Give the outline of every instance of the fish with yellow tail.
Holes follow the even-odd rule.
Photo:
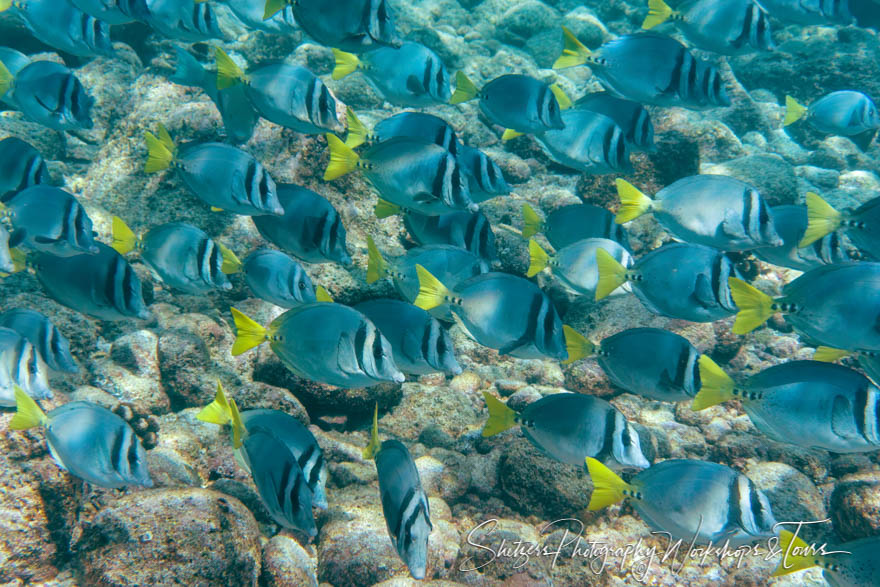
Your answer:
[[[806,230],[798,246],[806,247],[836,231],[845,233],[855,246],[860,250],[875,258],[880,258],[880,197],[873,198],[855,209],[838,211],[817,194],[810,192],[806,196],[808,222]]]
[[[557,279],[572,293],[594,300],[599,280],[596,252],[600,249],[612,255],[616,261],[626,267],[633,265],[633,258],[629,251],[615,241],[599,238],[591,238],[578,241],[563,248],[550,255],[532,238],[529,242],[530,263],[526,277],[532,277],[548,268]],[[617,288],[616,292],[624,293],[623,288]]]
[[[783,125],[788,126],[802,119],[819,132],[834,135],[848,137],[863,150],[867,150],[880,128],[880,113],[872,99],[862,92],[848,90],[829,93],[808,106],[804,106],[791,96],[786,96],[786,111]]]
[[[316,292],[309,276],[301,265],[282,252],[266,248],[260,248],[246,257],[242,265],[242,273],[247,284],[257,297],[284,308],[291,308],[303,303],[308,303],[316,301]]]
[[[609,239],[617,242],[627,250],[631,249],[626,229],[620,224],[616,223],[614,215],[604,208],[590,204],[576,204],[563,206],[547,213],[544,220],[530,204],[522,204],[523,224],[522,237],[527,239],[537,234],[542,233],[554,249],[561,249],[580,240],[594,238]]]
[[[779,547],[783,556],[772,576],[777,577],[816,567],[821,568],[823,577],[830,585],[837,587],[873,587],[880,584],[880,559],[876,555],[880,547],[880,537],[870,537],[833,545],[834,552],[822,552],[811,546],[790,531],[782,530],[779,536]]]

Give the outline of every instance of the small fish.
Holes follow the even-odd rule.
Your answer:
[[[880,584],[880,560],[876,555],[880,546],[880,537],[869,537],[833,545],[827,549],[838,554],[816,554],[815,549],[794,534],[783,529],[780,533],[778,546],[783,555],[778,567],[771,576],[776,577],[815,567],[823,568],[822,575],[828,584],[834,587],[871,587]]]
[[[49,388],[46,364],[42,362],[36,348],[23,336],[16,331],[6,327],[0,327],[0,406],[14,406],[16,402],[15,398],[16,388],[22,388],[27,395],[40,399],[52,398],[53,394]]]
[[[651,199],[625,180],[618,178],[616,182],[621,205],[616,217],[616,222],[623,224],[650,212],[661,225],[675,238],[689,243],[702,245],[726,251],[740,251],[767,246],[780,246],[784,243],[777,233],[767,204],[759,192],[749,184],[728,176],[716,175],[696,175],[680,179],[661,190]]]
[[[15,193],[37,184],[46,184],[51,181],[45,161],[39,152],[35,148],[25,141],[15,137],[8,137],[0,141],[0,203],[8,201]]]
[[[287,368],[299,376],[315,382],[346,388],[366,387],[385,382],[402,383],[406,378],[393,361],[393,352],[390,344],[371,321],[358,311],[337,303],[318,302],[296,306],[276,318],[266,329],[234,308],[232,312],[237,330],[236,340],[231,351],[234,357],[268,341],[273,351]]]
[[[434,216],[428,216],[415,212],[405,211],[403,217],[404,225],[412,238],[420,245],[450,245],[467,250],[488,262],[494,261],[497,257],[495,237],[488,219],[482,212],[456,211]],[[402,212],[399,207],[381,200],[377,208],[377,215],[383,217]]]
[[[85,210],[75,197],[61,189],[46,185],[39,184],[18,192],[4,203],[0,205],[0,222],[4,223],[9,230],[11,247],[19,247],[64,257],[86,253],[93,254],[98,251],[94,238],[92,222]]]
[[[638,259],[631,268],[627,269],[602,248],[597,251],[597,261],[599,268],[599,282],[596,292],[596,299],[600,300],[625,283],[630,282],[634,293],[648,310],[656,314],[696,322],[711,322],[734,314],[737,310],[727,278],[740,275],[730,258],[720,251],[701,245],[682,243],[673,243],[661,246]]]
[[[543,221],[533,208],[528,204],[523,204],[524,226],[522,230],[522,237],[527,239],[542,232],[551,245],[558,250],[584,239],[601,238],[615,241],[627,250],[631,249],[625,226],[616,223],[614,215],[604,208],[590,204],[578,204],[559,207],[550,212]]]
[[[377,470],[380,495],[389,536],[399,555],[408,568],[412,577],[418,581],[425,578],[427,564],[428,539],[432,529],[428,499],[422,487],[420,477],[412,457],[405,445],[393,438],[380,443],[378,434],[377,411],[374,411],[373,425],[370,444],[363,450],[363,458],[375,460]]]
[[[315,302],[316,298],[312,281],[301,265],[282,252],[263,248],[255,251],[246,258],[242,265],[242,272],[249,287],[260,298],[276,305],[286,308],[292,308],[300,304]]]
[[[845,245],[839,232],[832,232],[815,241],[805,248],[798,248],[807,230],[808,220],[807,207],[800,205],[782,205],[769,208],[777,234],[783,241],[783,245],[776,247],[760,247],[751,252],[760,260],[782,267],[786,267],[802,271],[807,271],[820,265],[839,263],[858,259],[861,253]]]
[[[593,511],[601,509],[628,498],[632,506],[653,530],[671,535],[671,540],[683,540],[702,545],[710,542],[715,545],[728,544],[733,548],[771,537],[776,523],[768,498],[748,477],[726,466],[714,463],[688,459],[674,459],[660,462],[638,473],[627,483],[596,459],[586,458],[587,465],[594,487],[588,509]]]
[[[284,7],[268,19],[264,19],[265,5],[257,0],[220,0],[221,3],[226,5],[241,22],[249,28],[275,34],[291,34],[298,29],[291,5],[284,6]]]
[[[511,190],[500,167],[488,155],[477,149],[461,144],[458,149],[457,160],[467,175],[471,199],[474,203],[480,203],[497,196],[508,195]]]
[[[448,332],[427,312],[407,302],[391,299],[376,299],[359,303],[353,307],[371,320],[390,343],[393,351],[395,363],[404,373],[418,375],[440,372],[455,375],[461,374],[462,370],[455,357],[453,344]]]
[[[195,295],[207,293],[215,289],[230,290],[232,286],[225,274],[240,271],[241,264],[232,251],[211,239],[205,232],[190,224],[175,222],[155,226],[139,237],[119,218],[114,216],[112,222],[113,248],[122,255],[137,250],[141,258],[165,284],[188,294]]]
[[[316,134],[341,131],[343,127],[337,117],[337,101],[325,84],[307,68],[297,65],[279,63],[261,66],[245,73],[222,49],[215,48],[217,67],[217,90],[225,90],[241,84],[253,107],[260,116],[276,124],[303,134]]]
[[[21,111],[28,119],[54,130],[60,131],[90,129],[94,126],[90,113],[95,100],[85,90],[82,84],[72,71],[63,65],[49,61],[33,61],[14,73],[0,61],[0,97]]]
[[[631,150],[646,151],[651,152],[655,151],[654,138],[654,127],[647,109],[639,103],[617,97],[606,91],[589,93],[574,102],[573,108],[595,112],[611,118],[624,131],[624,137]]]
[[[15,308],[0,313],[0,326],[14,330],[33,345],[42,361],[51,369],[59,372],[76,373],[80,370],[70,352],[69,342],[49,318],[37,311],[23,308]]]
[[[318,263],[335,262],[347,266],[352,265],[351,257],[347,251],[346,232],[341,216],[329,201],[311,190],[292,184],[281,184],[277,186],[278,199],[284,211],[283,216],[254,216],[252,220],[262,236],[283,250],[308,263]]]
[[[724,55],[735,55],[759,50],[764,51],[773,49],[772,33],[768,15],[755,0],[689,0],[677,5],[676,10],[671,9],[663,0],[649,0],[650,11],[643,24],[643,29],[651,29],[669,20],[675,24],[687,41],[699,48]]]
[[[456,155],[461,144],[457,138],[454,128],[441,118],[431,114],[420,112],[402,112],[381,120],[371,131],[358,119],[352,108],[347,108],[347,134],[345,144],[353,149],[365,143],[372,144],[384,142],[394,138],[403,137],[421,140],[438,145]]]
[[[804,25],[829,24],[850,24],[854,20],[849,8],[850,0],[756,0],[758,4],[772,16],[782,21]]]
[[[787,126],[801,119],[820,132],[835,135],[849,137],[863,149],[867,149],[880,128],[880,113],[871,98],[861,92],[846,90],[833,92],[814,102],[808,107],[803,106],[790,96],[786,96],[786,112],[783,124]]]
[[[528,440],[546,455],[561,462],[583,468],[586,457],[598,457],[613,463],[618,467],[646,468],[651,465],[642,451],[640,438],[637,431],[613,405],[601,399],[583,394],[566,392],[547,395],[525,407],[519,414],[490,393],[484,391],[483,395],[489,411],[489,418],[481,433],[485,437],[493,436],[518,425]]]
[[[111,44],[109,24],[84,12],[74,4],[66,0],[1,0],[0,5],[0,12],[13,7],[23,19],[28,28],[38,40],[58,50],[78,56],[85,57],[96,55],[113,56],[114,52]]]
[[[699,360],[702,386],[693,403],[693,410],[700,410],[737,398],[757,429],[776,441],[814,449],[822,449],[838,453],[853,453],[875,451],[880,447],[880,427],[877,422],[880,411],[880,390],[867,377],[852,369],[831,363],[816,361],[791,361],[770,367],[750,377],[742,383],[737,383],[713,362],[704,356]]]
[[[420,288],[414,304],[426,311],[448,303],[452,312],[460,321],[469,335],[481,345],[497,350],[501,354],[527,359],[544,358],[563,360],[568,357],[561,320],[550,298],[534,283],[518,276],[497,272],[490,272],[462,281],[451,290],[421,265],[416,265]]]
[[[510,74],[501,76],[489,82],[482,88],[477,88],[462,71],[457,73],[456,88],[451,100],[452,105],[478,98],[481,111],[494,123],[506,129],[501,140],[508,140],[522,134],[535,134],[555,129],[560,130],[565,127],[561,114],[562,110],[570,106],[571,102],[558,85],[547,84],[525,75]]]
[[[564,68],[587,64],[605,88],[615,96],[644,104],[665,107],[677,106],[697,110],[731,105],[720,72],[710,63],[696,58],[680,43],[672,38],[654,33],[644,32],[624,35],[605,43],[594,54],[567,29],[563,27],[565,46],[562,56],[554,63],[554,68]]]
[[[570,291],[577,295],[587,296],[591,300],[595,299],[599,278],[599,271],[596,259],[597,250],[601,249],[613,256],[616,261],[625,267],[631,267],[634,261],[630,252],[618,243],[612,240],[591,238],[578,241],[558,250],[551,256],[532,238],[529,242],[530,264],[526,277],[532,277],[549,268],[557,279]]]
[[[159,125],[158,137],[149,132],[145,133],[148,150],[148,159],[145,166],[146,173],[159,172],[171,166],[179,173],[184,182],[197,197],[216,208],[243,215],[280,215],[285,212],[278,200],[275,182],[263,166],[251,154],[232,146],[220,143],[189,143],[178,149],[163,125]]]
[[[860,251],[867,253],[871,257],[880,258],[880,197],[875,197],[853,210],[837,211],[818,195],[809,191],[806,196],[808,223],[805,231],[798,245],[802,248],[810,246],[819,240],[836,231],[844,233]]]
[[[563,129],[543,131],[535,135],[536,140],[552,160],[559,164],[585,173],[596,174],[627,172],[632,170],[629,158],[629,149],[622,129],[610,117],[588,110],[573,109],[562,112]]]
[[[164,37],[189,42],[199,42],[214,39],[224,39],[225,35],[219,25],[218,19],[211,4],[202,0],[145,0],[142,6],[133,13],[143,15],[143,20]]]
[[[135,19],[121,10],[118,5],[116,0],[70,0],[74,5],[84,12],[110,25],[126,24],[134,21]]]
[[[44,428],[51,455],[57,464],[72,475],[92,484],[106,488],[118,488],[134,485],[148,487],[153,485],[146,463],[146,454],[139,438],[128,422],[108,409],[86,401],[70,402],[52,410],[46,415],[32,399],[19,389],[15,395],[17,410],[8,427],[13,430],[23,430],[38,426]]]

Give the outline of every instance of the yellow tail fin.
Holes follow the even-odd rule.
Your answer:
[[[0,60],[0,97],[4,96],[13,86],[14,82],[14,77],[5,65]]]
[[[808,213],[808,224],[805,233],[798,245],[801,248],[808,246],[814,242],[835,231],[840,227],[843,219],[843,214],[835,209],[817,194],[809,191],[806,195],[806,202]]]
[[[362,457],[365,459],[373,459],[380,449],[381,445],[378,433],[378,405],[376,402],[374,409],[373,422],[371,432],[371,438],[369,443],[362,451]]]
[[[382,256],[371,236],[367,236],[368,254],[368,265],[366,279],[367,283],[371,284],[387,275],[389,270],[389,264]]]
[[[112,220],[112,237],[113,241],[111,247],[123,256],[133,250],[137,245],[138,240],[135,234],[120,217],[114,216]]]
[[[380,198],[377,203],[374,209],[375,216],[380,219],[381,219],[400,214],[403,210],[401,206],[387,201]]]
[[[567,325],[563,325],[563,330],[568,354],[568,358],[561,363],[564,364],[569,364],[581,359],[588,357],[594,354],[597,346],[573,328]]]
[[[854,354],[850,351],[824,346],[819,346],[816,350],[813,356],[813,360],[824,362],[834,362]]]
[[[786,95],[786,111],[783,126],[788,126],[801,119],[807,113],[807,108],[800,104],[792,96]]]
[[[347,134],[345,143],[349,148],[353,149],[363,144],[367,139],[368,132],[366,126],[360,121],[351,107],[348,107],[346,115],[347,119]]]
[[[591,457],[586,457],[586,464],[594,487],[588,507],[589,511],[596,511],[622,501],[633,489],[631,485],[627,483],[601,462]]]
[[[201,410],[196,417],[198,420],[223,426],[232,421],[232,415],[231,408],[223,389],[222,385],[218,379],[217,385],[217,389],[214,401]]]
[[[335,66],[330,77],[334,80],[340,80],[354,72],[362,65],[357,55],[345,52],[335,48],[332,49],[335,60]]]
[[[334,299],[332,297],[326,289],[323,286],[319,285],[315,288],[316,302],[333,303]]]
[[[572,107],[572,101],[564,91],[558,84],[553,84],[549,87],[556,98],[561,110],[566,110]]]
[[[697,411],[720,404],[733,398],[734,382],[708,355],[701,355],[699,359],[699,371],[701,387],[692,404],[692,410]]]
[[[48,422],[48,418],[41,408],[37,404],[33,398],[28,395],[18,386],[14,384],[14,391],[16,403],[16,412],[9,424],[9,428],[15,430],[23,430],[38,426],[44,425]]]
[[[458,71],[456,75],[456,85],[455,90],[451,98],[450,103],[454,105],[462,103],[473,99],[478,95],[479,91],[477,87],[473,83],[463,72]]]
[[[414,305],[425,310],[429,310],[441,305],[451,298],[451,291],[445,286],[426,269],[422,266],[417,264],[416,266],[420,289]]]
[[[562,27],[564,35],[564,47],[562,53],[553,65],[553,69],[561,69],[575,66],[585,64],[591,54],[590,50],[578,40],[576,36],[566,27]]]
[[[7,10],[12,7],[13,0],[0,0],[0,12],[3,12]]]
[[[653,28],[661,24],[670,18],[674,13],[672,9],[662,0],[649,0],[649,12],[643,23],[642,28],[648,30]]]
[[[229,400],[229,404],[233,434],[233,447],[236,449],[241,448],[243,439],[247,433],[240,416],[240,412],[234,399]]]
[[[621,202],[621,206],[615,218],[616,224],[622,224],[635,219],[649,211],[653,205],[653,200],[624,179],[618,178],[616,181],[617,191]]]
[[[158,132],[159,136],[154,135],[148,131],[145,132],[145,138],[148,150],[148,157],[145,167],[145,173],[154,173],[168,168],[174,160],[176,148],[167,131],[164,126],[160,124]]]
[[[237,273],[241,270],[242,264],[232,250],[221,244],[215,241],[216,244],[222,255],[222,260],[221,271],[225,274],[233,274]]]
[[[10,252],[10,256],[13,262],[13,273],[15,273],[27,269],[27,256],[26,252],[19,248],[12,248],[8,251]]]
[[[268,333],[265,328],[235,308],[230,308],[237,331],[236,337],[231,352],[232,356],[238,356],[249,350],[258,346],[268,340]]]
[[[494,395],[483,390],[483,394],[489,413],[489,417],[482,431],[482,436],[485,437],[496,435],[517,425],[516,419],[517,413]]]
[[[774,314],[773,306],[775,301],[771,297],[738,278],[730,277],[728,281],[732,297],[738,309],[735,321],[731,331],[735,334],[747,334],[762,324]]]
[[[609,253],[605,249],[598,248],[596,254],[599,277],[595,296],[596,302],[608,296],[616,289],[627,281],[627,269],[621,264]]]
[[[521,233],[523,238],[529,238],[540,232],[543,228],[543,222],[534,209],[528,204],[524,204],[522,210],[524,222],[524,226]]]
[[[218,90],[227,89],[239,83],[245,82],[247,78],[245,74],[237,64],[219,47],[216,47],[214,52],[217,69],[217,80],[216,85]]]
[[[530,239],[529,243],[530,263],[527,273],[527,277],[532,277],[545,269],[549,265],[551,258],[544,250],[534,239]]]
[[[271,18],[280,11],[288,4],[288,0],[267,0],[265,4],[264,12],[263,16],[263,20],[267,20]]]
[[[512,129],[505,129],[501,137],[502,141],[508,141],[521,136],[525,134]]]
[[[359,159],[358,154],[354,151],[341,140],[333,134],[327,134],[326,136],[330,152],[330,160],[324,175],[324,181],[331,181],[347,174],[356,169]]]
[[[795,536],[792,532],[783,529],[780,533],[778,545],[782,552],[783,557],[776,569],[770,576],[776,577],[785,575],[818,566],[822,562],[821,557],[816,554],[815,550],[799,537]]]

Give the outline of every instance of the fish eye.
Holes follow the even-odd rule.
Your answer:
[[[304,282],[300,281],[302,282],[299,282],[299,289],[301,290],[305,290],[306,287]]]

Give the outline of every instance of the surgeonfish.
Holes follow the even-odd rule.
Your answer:
[[[63,257],[67,257],[84,253],[93,254],[99,250],[94,239],[92,222],[85,210],[75,197],[62,189],[39,183],[17,193],[0,206],[0,220],[9,231],[9,247],[19,247]]]
[[[589,110],[572,109],[562,112],[563,129],[543,131],[535,134],[536,140],[552,160],[566,167],[590,174],[598,174],[626,172],[632,169],[629,159],[629,151],[623,130],[609,117]]]
[[[450,81],[448,71],[440,58],[428,48],[418,43],[404,42],[399,47],[383,46],[359,56],[336,49],[333,50],[336,64],[331,77],[335,80],[339,80],[356,71],[362,72],[383,99],[395,105],[413,107],[431,106],[436,103],[447,103],[451,96]]]
[[[724,465],[689,459],[673,459],[658,463],[638,473],[627,483],[598,460],[587,457],[586,462],[594,487],[588,509],[595,511],[628,498],[644,522],[655,531],[669,533],[673,541],[680,540],[702,545],[710,542],[719,547],[729,542],[729,548],[735,548],[773,536],[775,521],[768,498],[748,477]]]
[[[477,204],[497,196],[508,195],[511,190],[499,165],[487,155],[478,149],[462,144],[458,146],[457,159],[467,176],[471,200]]]
[[[573,108],[595,112],[609,117],[623,130],[625,139],[631,150],[646,151],[654,151],[654,128],[649,113],[645,107],[636,102],[615,96],[607,91],[586,94],[574,103]]]
[[[851,453],[875,451],[880,447],[880,389],[866,377],[853,369],[827,362],[800,360],[774,365],[750,377],[741,383],[737,383],[705,355],[699,361],[702,387],[694,399],[693,410],[700,410],[733,399],[739,399],[756,428],[774,440],[807,448],[828,450],[837,453]]]
[[[308,263],[318,263],[335,262],[347,266],[351,264],[351,258],[347,250],[346,231],[340,215],[330,202],[315,192],[293,184],[279,184],[277,188],[277,198],[283,208],[283,216],[253,216],[252,220],[262,236],[283,250]]]
[[[7,201],[15,193],[37,184],[49,184],[50,178],[45,160],[36,149],[24,140],[11,136],[0,140],[0,203]]]
[[[467,250],[488,262],[495,260],[497,256],[494,233],[488,219],[482,212],[456,211],[434,216],[427,216],[415,212],[403,211],[403,222],[410,236],[420,245],[447,244]],[[389,203],[381,208],[382,202],[377,207],[377,212],[386,215],[390,212],[398,213],[401,209]]]
[[[232,286],[225,274],[240,271],[241,264],[232,251],[211,239],[204,231],[190,224],[175,222],[155,226],[139,237],[119,218],[114,216],[112,221],[113,241],[112,247],[123,256],[136,249],[142,259],[167,286],[192,295],[205,294],[216,289],[229,290]]]
[[[454,128],[441,118],[429,113],[404,111],[382,120],[370,131],[358,118],[352,109],[347,108],[347,134],[345,144],[353,149],[365,143],[370,145],[401,137],[424,140],[442,147],[454,155],[458,155],[458,150],[461,144],[456,135]]]
[[[90,112],[95,101],[86,91],[79,80],[70,69],[61,64],[50,61],[32,61],[14,73],[7,68],[4,63],[0,61],[0,97],[21,111],[29,119],[55,131],[91,129],[93,125]]]
[[[763,51],[774,49],[769,16],[755,0],[688,0],[677,5],[676,10],[671,9],[663,0],[649,0],[649,13],[643,24],[643,29],[651,29],[667,21],[673,22],[688,42],[701,49],[725,55],[734,55],[758,50]]]
[[[143,20],[164,37],[189,42],[199,42],[214,39],[224,39],[225,35],[219,25],[219,21],[211,4],[202,0],[142,0],[137,12]]]
[[[23,69],[27,66],[33,61],[26,55],[15,49],[8,47],[0,46],[0,61],[13,78]],[[16,107],[14,100],[11,99],[11,92],[7,92],[4,96],[2,89],[0,89],[0,103],[4,103],[14,108]]]
[[[11,273],[16,271],[16,265],[9,246],[9,234],[5,227],[0,222],[0,277],[3,277],[3,273]]]
[[[566,392],[547,395],[531,403],[518,413],[512,409],[492,394],[484,391],[483,395],[489,411],[489,417],[482,431],[484,437],[493,436],[518,425],[527,439],[544,454],[558,461],[583,468],[586,457],[597,457],[608,461],[618,468],[649,468],[650,463],[643,453],[638,432],[613,405],[601,399],[583,394]]]
[[[26,394],[39,399],[52,398],[53,394],[49,388],[47,366],[40,358],[36,348],[29,340],[16,331],[6,327],[0,327],[0,406],[14,406],[16,402],[15,398],[16,388],[23,389]]]
[[[778,547],[784,555],[772,576],[776,577],[815,567],[823,568],[822,576],[832,587],[871,587],[880,584],[880,559],[876,555],[880,546],[880,537],[869,537],[832,545],[827,549],[835,553],[817,554],[814,549],[799,537],[787,530],[780,531]]]
[[[58,372],[76,373],[80,370],[71,354],[69,341],[50,320],[48,317],[37,311],[23,308],[13,308],[0,313],[0,326],[14,330],[33,345],[42,361],[51,369]]]
[[[757,259],[782,267],[786,267],[802,271],[807,271],[819,265],[831,264],[859,259],[860,253],[847,245],[839,232],[832,232],[815,241],[806,247],[800,248],[799,244],[804,237],[808,224],[808,211],[804,205],[781,205],[770,208],[773,224],[783,242],[781,246],[756,248],[752,252]]]
[[[106,488],[118,488],[132,485],[149,487],[153,485],[147,466],[145,451],[139,438],[128,422],[113,412],[94,403],[83,401],[70,402],[52,410],[47,414],[43,412],[32,398],[19,389],[15,393],[17,410],[8,427],[13,430],[23,430],[37,426],[45,428],[50,453],[57,464],[72,475],[92,484]]]
[[[726,251],[741,251],[767,246],[780,246],[784,243],[777,233],[767,204],[759,192],[747,183],[731,177],[719,175],[696,175],[680,179],[659,191],[652,199],[641,192],[631,184],[620,178],[616,180],[621,206],[616,217],[616,222],[623,224],[650,212],[661,225],[675,238],[689,243],[702,245]]]
[[[670,37],[650,32],[623,35],[605,43],[594,54],[567,29],[563,27],[565,46],[562,55],[554,64],[554,68],[563,68],[587,64],[605,88],[615,96],[628,99],[642,104],[666,107],[677,106],[697,110],[730,105],[730,100],[720,74],[716,67],[708,62],[695,58],[685,46]]]
[[[771,15],[784,22],[805,25],[832,24],[851,24],[853,16],[849,8],[850,0],[754,0]]]
[[[247,284],[257,297],[284,308],[291,308],[300,304],[315,302],[316,298],[312,282],[302,266],[282,252],[265,248],[261,248],[248,255],[243,262],[241,270]]]
[[[424,579],[426,573],[429,536],[433,528],[431,523],[428,498],[422,487],[420,477],[412,457],[405,445],[398,440],[390,439],[380,443],[378,434],[377,407],[374,413],[371,441],[363,451],[363,459],[374,459],[377,471],[380,496],[387,528],[392,543],[414,579],[419,580]]]
[[[552,210],[543,221],[535,210],[528,204],[522,204],[524,224],[521,235],[527,239],[541,232],[555,249],[559,250],[578,241],[593,238],[609,239],[615,241],[629,251],[631,247],[625,227],[615,222],[615,216],[603,207],[590,204],[577,204],[563,206]]]
[[[549,267],[554,276],[570,291],[578,295],[585,296],[594,301],[599,280],[599,270],[595,255],[600,248],[613,256],[617,262],[626,267],[631,267],[634,261],[631,253],[617,242],[608,239],[592,238],[578,241],[558,250],[551,256],[533,239],[529,240],[530,263],[527,274],[531,278]]]
[[[264,19],[265,4],[257,0],[220,0],[220,2],[228,7],[239,21],[251,29],[276,34],[291,34],[298,29],[291,5],[286,5],[268,19]]]
[[[215,208],[243,215],[282,215],[284,211],[278,199],[275,183],[265,168],[251,154],[232,146],[214,142],[185,144],[178,149],[165,128],[160,123],[157,136],[149,132],[144,133],[148,149],[148,157],[145,167],[146,173],[154,173],[172,167],[179,173],[183,181],[197,197]]]
[[[853,210],[837,211],[816,193],[808,192],[806,196],[808,223],[802,238],[797,246],[802,248],[807,247],[819,240],[836,231],[844,233],[859,250],[874,258],[880,258],[880,197],[875,197]]]
[[[599,268],[599,281],[596,292],[596,300],[603,299],[621,285],[630,282],[633,292],[651,313],[696,322],[711,322],[734,314],[737,310],[728,281],[728,277],[737,277],[739,273],[730,258],[720,251],[706,246],[684,243],[670,243],[662,246],[642,256],[629,268],[624,267],[609,253],[602,249],[597,250],[597,261]]]
[[[403,383],[405,376],[394,363],[391,345],[367,317],[350,307],[335,303],[317,302],[298,306],[277,317],[266,329],[233,307],[232,312],[237,331],[232,353],[234,357],[268,341],[272,350],[286,367],[299,376],[315,382],[346,388],[366,387],[385,382]]]
[[[802,105],[790,96],[786,96],[786,112],[783,124],[787,126],[802,119],[819,132],[848,137],[865,151],[880,128],[880,114],[872,99],[862,92],[847,90],[833,92],[812,103],[807,107]]]
[[[353,307],[371,320],[391,345],[395,363],[403,373],[418,375],[440,372],[455,375],[461,374],[462,370],[455,357],[453,343],[449,334],[434,317],[427,312],[407,302],[391,299],[374,299],[359,303]]]
[[[132,16],[128,15],[120,9],[116,0],[70,0],[73,4],[81,10],[97,19],[105,22],[109,25],[114,25],[130,23],[135,19]]]
[[[58,50],[82,57],[97,55],[112,56],[113,52],[108,23],[84,12],[69,0],[4,0],[0,5],[0,12],[11,7],[21,16],[28,28],[38,40]]]

